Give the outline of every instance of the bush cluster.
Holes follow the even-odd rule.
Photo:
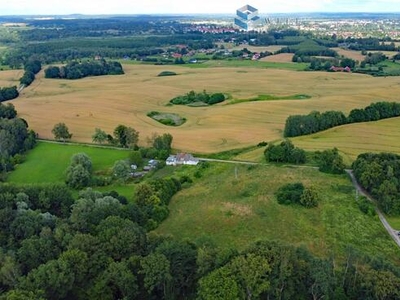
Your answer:
[[[170,100],[170,103],[177,105],[186,105],[194,103],[203,103],[209,105],[211,105],[219,103],[224,101],[226,96],[222,93],[215,93],[210,95],[206,91],[200,92],[202,93],[197,93],[192,90],[193,91],[191,91],[185,95],[176,97]]]
[[[303,206],[307,208],[317,207],[318,205],[319,198],[318,194],[314,188],[310,187],[306,188],[300,181],[296,183],[290,183],[282,186],[276,191],[275,195],[279,204],[287,205],[294,204],[298,204]]]

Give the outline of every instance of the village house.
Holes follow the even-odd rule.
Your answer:
[[[193,155],[186,153],[177,153],[179,154],[169,156],[166,161],[166,165],[174,166],[179,165],[196,165],[200,162],[199,161],[198,159],[193,157]]]
[[[347,66],[345,67],[340,67],[332,66],[330,69],[331,71],[336,72],[351,72],[351,68]]]

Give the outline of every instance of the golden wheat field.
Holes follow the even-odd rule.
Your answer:
[[[400,118],[394,118],[375,122],[351,124],[351,125],[337,127],[329,130],[311,135],[294,138],[293,141],[296,145],[304,149],[309,150],[320,149],[318,150],[330,149],[337,147],[347,162],[355,160],[360,153],[369,152],[390,152],[400,154]]]
[[[73,141],[90,142],[96,126],[110,133],[119,123],[133,127],[140,132],[140,144],[146,144],[146,138],[154,133],[171,133],[174,137],[174,148],[185,151],[209,153],[257,144],[261,141],[269,141],[281,138],[285,121],[288,116],[294,114],[306,114],[313,110],[340,110],[347,113],[354,108],[361,108],[377,100],[400,101],[400,81],[399,77],[377,78],[359,74],[312,72],[298,72],[285,70],[253,68],[205,68],[195,69],[177,66],[123,65],[126,75],[114,76],[92,77],[73,81],[67,80],[45,79],[41,71],[33,84],[24,90],[19,98],[12,101],[19,113],[42,138],[52,138],[51,129],[57,122],[65,122],[73,135]],[[200,91],[205,90],[209,92],[222,92],[230,94],[234,98],[248,98],[263,94],[283,96],[298,94],[307,94],[313,97],[308,100],[288,100],[238,103],[233,105],[221,104],[209,107],[165,106],[171,98],[186,93],[191,90]],[[178,113],[188,121],[180,127],[170,127],[160,124],[145,115],[151,111]],[[160,72],[165,70],[176,71],[179,76],[157,77]],[[3,81],[15,76],[14,71],[0,72]],[[351,136],[347,140],[351,148],[353,140]],[[356,128],[351,134],[359,135]],[[311,142],[305,147],[312,148]],[[397,130],[394,124],[392,129]]]
[[[19,78],[23,75],[23,71],[21,70],[9,70],[5,71],[0,71],[0,87],[7,87],[17,85],[19,84]]]
[[[282,54],[278,54],[265,57],[260,59],[261,61],[274,62],[292,62],[292,61],[294,54],[288,53],[280,53]]]
[[[363,55],[362,56],[361,51],[348,50],[340,48],[331,48],[334,50],[340,55],[342,55],[345,57],[347,57],[360,62],[364,60],[365,59],[365,55]]]

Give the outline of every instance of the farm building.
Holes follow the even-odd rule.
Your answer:
[[[166,165],[174,165],[172,166],[181,165],[197,165],[199,161],[198,159],[193,157],[193,155],[186,153],[177,153],[179,154],[169,156],[166,161]]]

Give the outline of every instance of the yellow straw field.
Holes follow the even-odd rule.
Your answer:
[[[98,127],[110,133],[119,124],[131,126],[140,132],[140,144],[145,144],[147,136],[155,132],[159,134],[169,132],[174,136],[174,148],[186,151],[210,153],[257,144],[261,141],[269,141],[281,138],[285,120],[291,114],[307,114],[313,110],[340,110],[347,114],[352,108],[362,108],[377,100],[400,101],[400,82],[397,77],[377,78],[359,74],[312,72],[300,72],[285,70],[254,68],[193,68],[174,66],[124,65],[125,75],[115,76],[92,77],[73,81],[67,80],[44,79],[42,71],[31,86],[24,90],[19,98],[12,101],[19,113],[42,138],[52,138],[51,129],[57,122],[66,122],[75,141],[90,142],[94,129]],[[251,98],[266,94],[280,96],[307,94],[313,98],[306,100],[282,100],[249,102],[232,105],[220,104],[208,107],[165,106],[170,99],[193,90],[200,92],[205,89],[209,92],[221,92],[229,94],[235,99]],[[181,127],[170,127],[160,124],[145,115],[151,111],[176,113],[188,120]],[[1,72],[0,80],[7,81],[15,77],[14,71]],[[177,72],[179,76],[157,77],[160,72],[167,70]],[[314,144],[310,143],[306,145],[309,149]],[[354,139],[348,138],[350,145]]]

